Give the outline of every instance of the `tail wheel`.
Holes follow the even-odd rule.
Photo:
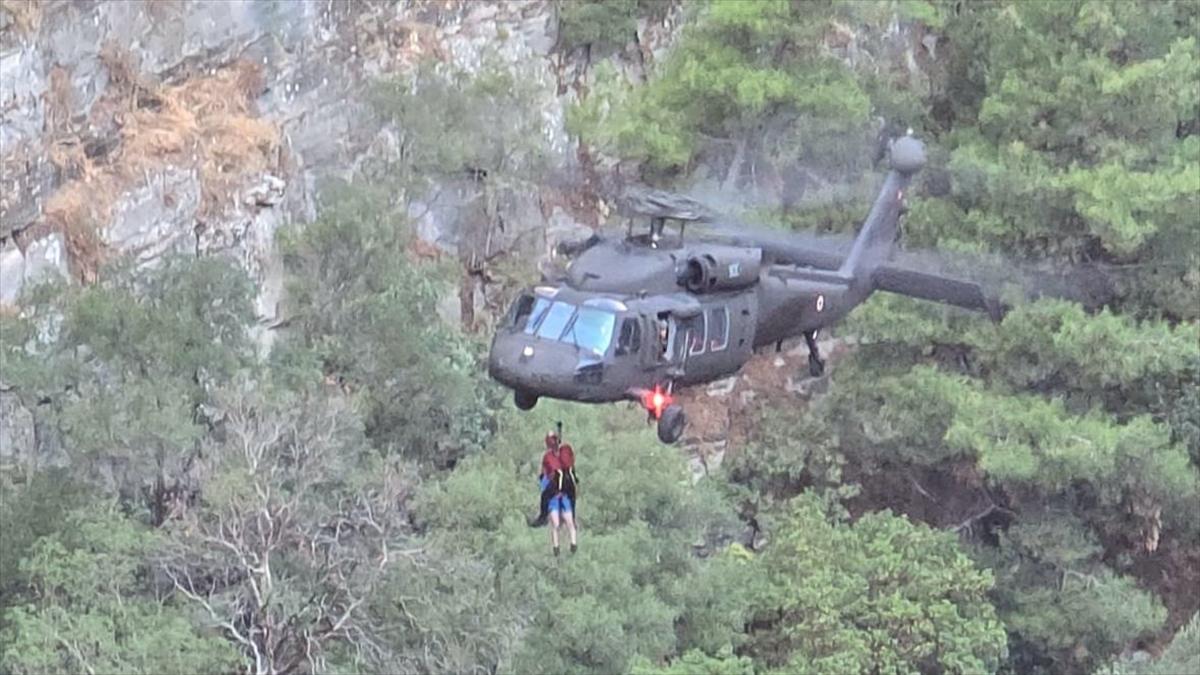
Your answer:
[[[657,434],[660,441],[666,444],[672,444],[678,441],[682,435],[686,424],[686,417],[683,408],[675,403],[665,408],[658,420],[657,429]]]
[[[538,403],[538,396],[521,390],[514,390],[513,398],[514,404],[519,410],[526,411],[531,410]]]

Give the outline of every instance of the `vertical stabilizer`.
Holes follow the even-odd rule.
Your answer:
[[[923,144],[908,134],[890,143],[890,171],[848,255],[838,270],[839,274],[859,280],[868,281],[873,272],[887,257],[896,238],[898,222],[902,211],[904,195],[913,177],[925,164],[925,154]]]

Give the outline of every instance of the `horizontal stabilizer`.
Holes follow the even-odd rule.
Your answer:
[[[939,302],[978,311],[986,312],[994,320],[1000,320],[1006,310],[998,300],[988,298],[982,286],[978,283],[884,264],[876,268],[873,277],[875,288],[912,297]]]

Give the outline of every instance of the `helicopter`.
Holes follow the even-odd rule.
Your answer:
[[[512,390],[516,408],[531,410],[541,397],[589,403],[635,401],[645,408],[661,442],[672,445],[682,437],[687,415],[673,395],[680,388],[711,382],[736,374],[758,349],[803,335],[808,346],[810,375],[820,377],[826,368],[816,341],[817,332],[839,321],[878,289],[986,312],[996,321],[1005,310],[976,283],[888,263],[907,207],[905,191],[926,162],[924,145],[910,132],[889,142],[889,171],[867,217],[848,249],[804,243],[796,238],[731,234],[726,243],[684,240],[686,223],[710,219],[701,207],[650,197],[652,218],[648,232],[615,240],[594,236],[585,243],[562,275],[522,291],[498,326],[488,353],[489,376]],[[666,220],[679,221],[678,236],[667,232]]]

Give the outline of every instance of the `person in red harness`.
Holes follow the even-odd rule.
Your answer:
[[[530,524],[535,527],[544,525],[548,517],[551,524],[551,540],[555,556],[559,554],[558,528],[561,523],[566,525],[570,536],[570,549],[573,554],[577,548],[577,531],[574,519],[574,506],[576,499],[576,480],[574,468],[575,463],[573,450],[569,444],[560,442],[560,436],[555,432],[549,432],[545,438],[546,450],[542,458],[539,485],[541,489],[541,499],[539,516]]]

